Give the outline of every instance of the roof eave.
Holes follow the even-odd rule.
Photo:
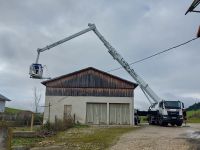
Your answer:
[[[87,67],[89,68],[85,68],[71,73],[64,75],[59,76],[48,80],[46,80],[40,83],[46,86],[47,83],[50,82],[61,79],[61,78],[69,76],[77,73],[82,72],[86,70],[93,69],[91,70],[95,70],[108,75],[123,81],[129,83],[129,84],[133,84],[134,86],[133,90],[134,89],[139,85],[135,83],[122,78],[108,73],[104,71],[100,70],[97,69],[92,67]]]
[[[11,101],[13,100],[7,99],[0,99],[0,101]]]

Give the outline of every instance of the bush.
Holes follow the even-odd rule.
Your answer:
[[[42,125],[43,119],[43,114],[39,113],[35,113],[34,116],[34,125]]]
[[[58,119],[56,117],[55,122],[53,125],[52,123],[54,131],[62,131],[67,129],[73,127],[74,123],[73,125],[73,120],[71,119],[62,119],[64,120]]]
[[[65,119],[63,120],[55,118],[55,123],[50,123],[49,121],[42,126],[41,129],[41,130],[54,131],[61,131],[65,130],[74,126],[73,120],[71,119]]]

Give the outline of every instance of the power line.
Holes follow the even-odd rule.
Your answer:
[[[160,51],[156,53],[154,53],[154,54],[144,58],[138,60],[129,64],[130,65],[132,65],[143,61],[151,58],[161,54],[167,52],[171,50],[179,47],[189,43],[199,38],[200,37],[196,37],[190,40],[180,44],[167,49]],[[106,72],[110,72],[118,70],[124,67],[119,67],[108,71]]]

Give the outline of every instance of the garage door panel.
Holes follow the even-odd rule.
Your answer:
[[[107,122],[107,104],[105,103],[87,103],[87,117],[86,119],[88,124],[106,124]]]
[[[109,107],[109,123],[112,124],[130,124],[130,111],[129,104],[110,104]]]

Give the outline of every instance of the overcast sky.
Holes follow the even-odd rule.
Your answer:
[[[77,0],[19,0],[0,0],[0,93],[12,100],[11,102],[7,102],[6,106],[10,107],[34,110],[33,88],[36,87],[41,92],[42,96],[41,105],[44,105],[45,87],[40,84],[41,80],[34,80],[29,78],[29,67],[31,63],[35,62],[36,56],[36,50],[81,30],[87,28],[87,23],[95,23],[98,29],[117,51],[130,63],[159,51],[181,43],[191,39],[195,37],[200,21],[200,14],[194,13],[184,14],[193,0],[148,0],[144,1],[138,0],[117,0],[83,0],[85,1]],[[186,45],[132,66],[135,70],[150,86],[161,98],[172,100],[182,100],[187,106],[200,101],[200,41],[198,39]],[[101,70],[106,71],[120,66],[110,55],[107,50],[95,35],[91,32],[88,33],[45,52],[41,53],[39,62],[47,66],[45,73],[48,76],[55,77],[88,67],[94,67]],[[136,108],[145,109],[150,105],[148,101],[138,87],[135,91],[135,102]],[[134,81],[127,72],[122,69],[111,73],[127,80]]]

